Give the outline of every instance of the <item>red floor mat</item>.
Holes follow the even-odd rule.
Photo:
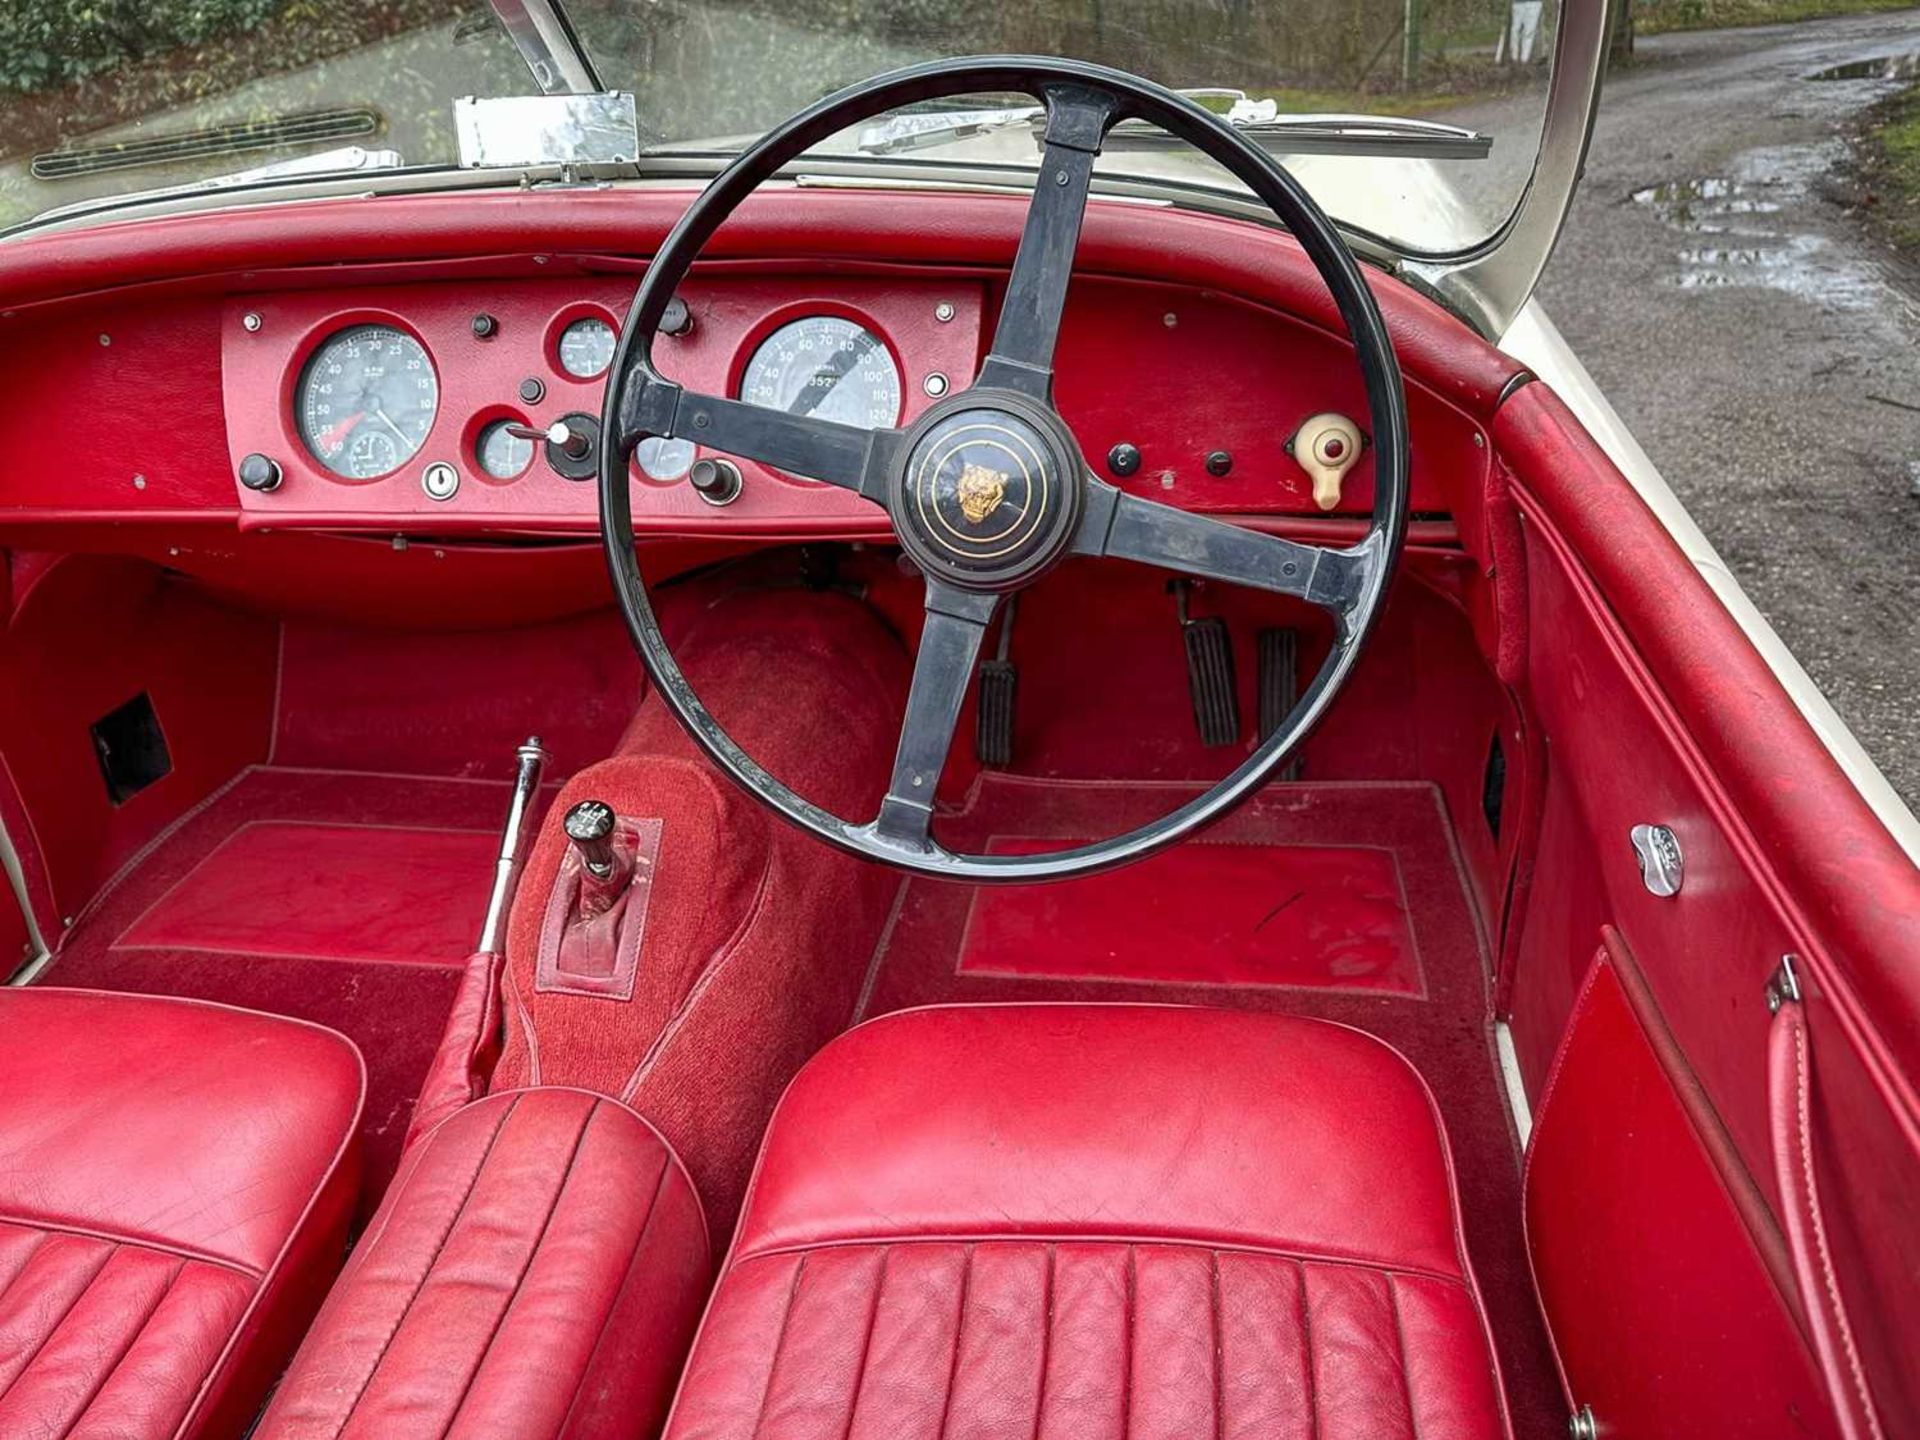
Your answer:
[[[1558,1433],[1566,1413],[1533,1293],[1521,1222],[1518,1148],[1504,1100],[1490,1033],[1486,951],[1439,792],[1424,784],[1327,783],[1272,786],[1196,842],[1112,875],[1053,887],[1018,888],[978,904],[1011,907],[982,935],[974,888],[916,879],[908,884],[870,979],[865,1015],[936,1003],[1080,1000],[1177,1002],[1289,1013],[1341,1021],[1378,1035],[1413,1061],[1435,1093],[1453,1150],[1469,1251],[1487,1303],[1518,1435]],[[1421,983],[1412,994],[1343,984],[1242,984],[1243,960],[1212,961],[1197,953],[1255,913],[1250,886],[1264,899],[1285,884],[1286,852],[1296,846],[1322,853],[1361,850],[1390,855],[1401,882],[1403,915]],[[1163,814],[1195,791],[1186,785],[1047,781],[987,774],[964,812],[937,820],[935,830],[949,847],[979,851],[996,836],[1040,837],[1058,846],[1085,836],[1110,836]],[[1148,945],[1127,934],[1127,926],[1153,913],[1146,891],[1180,885]],[[1181,953],[1156,957],[1154,977],[1142,979],[1143,955],[1154,948]],[[1214,862],[1245,847],[1251,864]],[[1294,944],[1310,943],[1304,928],[1294,928]],[[1275,874],[1261,874],[1260,859],[1274,860]],[[1113,963],[1101,960],[1102,948],[1121,952]]]
[[[311,1020],[343,1032],[359,1046],[369,1069],[365,1125],[369,1206],[392,1174],[417,1092],[444,1025],[464,959],[474,943],[491,878],[494,837],[507,804],[507,783],[262,768],[249,770],[182,822],[108,886],[70,932],[41,983],[204,998]]]
[[[500,838],[493,832],[266,821],[240,826],[113,943],[116,948],[166,948],[350,961],[461,964],[484,919],[487,889],[475,877],[490,877]],[[378,923],[370,923],[369,903],[378,896]]]
[[[976,890],[960,946],[958,970],[971,975],[1249,987],[1273,986],[1367,990],[1418,996],[1425,990],[1393,850],[1352,846],[1260,845],[1201,841],[1176,848],[1128,869],[1071,884]],[[988,843],[989,854],[1029,854],[1060,848],[1059,842],[996,836]]]

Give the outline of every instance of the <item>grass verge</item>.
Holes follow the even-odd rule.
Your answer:
[[[1920,265],[1920,84],[1915,84],[1868,110],[1859,145],[1861,198],[1875,228],[1910,262]]]

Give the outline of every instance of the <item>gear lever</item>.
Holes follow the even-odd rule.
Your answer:
[[[564,820],[564,831],[575,849],[584,870],[598,880],[605,881],[612,876],[615,864],[614,842],[615,812],[611,806],[602,801],[590,799],[579,802],[568,811]]]

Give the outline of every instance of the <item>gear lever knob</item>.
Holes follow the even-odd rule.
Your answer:
[[[614,865],[614,850],[615,812],[611,806],[602,801],[590,799],[579,802],[568,811],[564,820],[565,833],[577,852],[583,867],[599,880],[611,875]]]

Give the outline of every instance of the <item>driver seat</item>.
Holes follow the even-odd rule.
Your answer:
[[[853,1030],[822,1051],[789,1087],[766,1136],[733,1249],[693,1350],[667,1430],[669,1440],[778,1440],[809,1435],[884,1440],[1017,1436],[1022,1440],[1189,1440],[1193,1437],[1506,1437],[1511,1434],[1487,1323],[1461,1241],[1447,1144],[1425,1083],[1393,1049],[1363,1033],[1322,1021],[1164,1006],[948,1006],[894,1014]]]

